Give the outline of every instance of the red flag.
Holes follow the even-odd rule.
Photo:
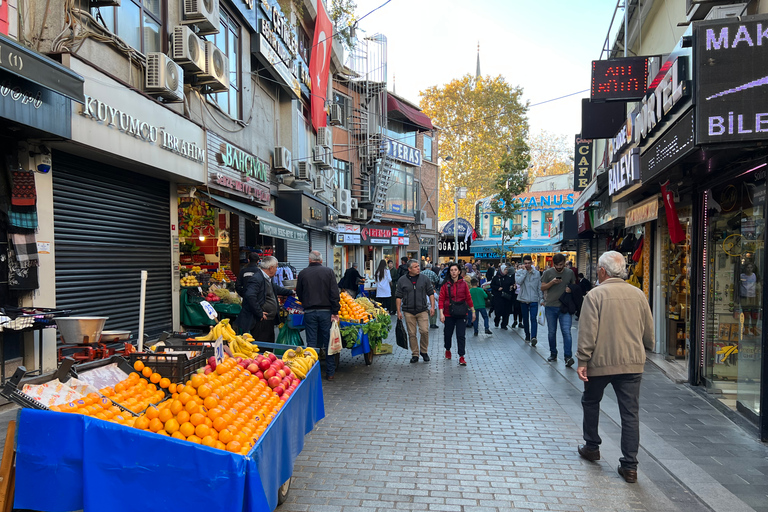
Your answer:
[[[682,243],[685,239],[685,233],[680,223],[676,208],[672,191],[668,190],[667,187],[668,181],[661,185],[661,189],[671,242],[675,244]]]
[[[311,108],[312,124],[315,129],[326,126],[327,120],[325,109],[326,96],[333,39],[333,27],[321,0],[317,0],[317,15],[314,33],[312,52],[310,60],[309,69],[312,84],[311,91]]]

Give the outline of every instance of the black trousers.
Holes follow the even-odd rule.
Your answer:
[[[392,313],[392,309],[391,304],[392,298],[390,297],[377,297],[376,299],[388,312]]]
[[[260,341],[274,343],[275,341],[275,321],[274,320],[263,320],[256,322],[254,326],[250,331],[256,342]]]
[[[512,301],[512,307],[513,323],[523,324],[522,310],[520,302],[516,299]]]
[[[511,301],[503,298],[500,296],[493,296],[494,316],[494,325],[498,328],[501,321],[501,327],[507,327],[511,310]]]
[[[621,420],[621,449],[623,455],[620,459],[621,467],[628,469],[636,470],[638,465],[637,456],[639,445],[639,398],[642,373],[620,374],[594,377],[590,376],[588,381],[584,383],[584,391],[582,396],[583,418],[583,437],[588,448],[595,449],[602,443],[598,432],[600,404],[605,389],[609,383],[613,386],[619,407]]]
[[[444,329],[444,344],[445,350],[451,350],[453,334],[455,329],[457,339],[458,353],[460,357],[465,355],[466,335],[465,337],[467,318],[465,317],[456,317],[448,316],[445,318]]]

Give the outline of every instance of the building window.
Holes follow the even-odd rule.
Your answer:
[[[542,228],[542,235],[549,237],[550,228],[553,218],[553,211],[543,212],[543,218],[544,220]]]
[[[351,163],[335,159],[333,161],[333,189],[351,189],[351,176],[350,178]]]
[[[427,161],[433,161],[432,154],[432,146],[433,140],[431,136],[423,135],[423,159]]]
[[[299,26],[298,29],[298,41],[299,53],[300,57],[304,60],[305,64],[309,63],[311,53],[312,41],[307,34],[303,27]]]
[[[144,54],[162,51],[161,32],[164,17],[161,7],[161,0],[126,0],[118,7],[104,7],[92,9],[93,14],[102,18],[106,27],[133,48]]]
[[[522,213],[515,213],[512,217],[512,226],[514,231],[519,233],[522,232]]]
[[[502,218],[497,215],[492,217],[491,231],[491,235],[498,236],[502,235]]]
[[[227,57],[229,65],[229,90],[210,95],[211,99],[217,104],[220,109],[234,119],[240,119],[240,83],[238,70],[239,66],[239,56],[240,52],[239,41],[240,26],[235,22],[233,17],[224,9],[220,9],[220,28],[218,34],[208,35],[206,39],[213,42]]]
[[[398,214],[410,214],[415,212],[417,208],[418,184],[414,176],[414,167],[406,166],[396,162],[393,167],[390,186],[388,192],[386,204],[386,211]]]
[[[386,131],[386,135],[396,141],[415,148],[416,146],[416,131],[410,131],[401,123],[393,122],[389,122]]]
[[[351,99],[348,97],[334,90],[333,102],[341,107],[341,123],[338,127],[345,129],[349,129],[349,118],[351,103]]]

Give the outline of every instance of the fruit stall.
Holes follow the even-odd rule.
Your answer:
[[[263,343],[256,345],[251,338],[233,335],[224,320],[210,330],[218,335],[215,341],[190,338],[175,340],[186,345],[173,345],[171,338],[153,351],[73,366],[74,360],[68,360],[53,374],[25,379],[23,366],[2,390],[2,395],[22,405],[18,418],[16,443],[15,508],[54,512],[67,510],[106,511],[161,510],[165,511],[222,510],[260,511],[273,510],[288,491],[294,462],[303,447],[304,437],[324,415],[323,396],[317,355],[313,350]]]
[[[387,350],[383,350],[383,340],[387,338],[391,327],[391,316],[380,304],[364,296],[354,299],[344,291],[340,293],[340,321],[339,325],[342,338],[342,343],[345,348],[350,349],[353,356],[363,355],[367,365],[372,364],[372,357],[374,353],[387,353]]]

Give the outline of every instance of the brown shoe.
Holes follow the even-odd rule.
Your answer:
[[[622,466],[618,466],[618,474],[624,478],[627,483],[637,483],[637,471],[635,470],[623,468]]]
[[[584,445],[580,445],[578,448],[578,452],[581,457],[589,461],[595,461],[600,460],[600,452],[599,448],[597,449],[591,449]]]

